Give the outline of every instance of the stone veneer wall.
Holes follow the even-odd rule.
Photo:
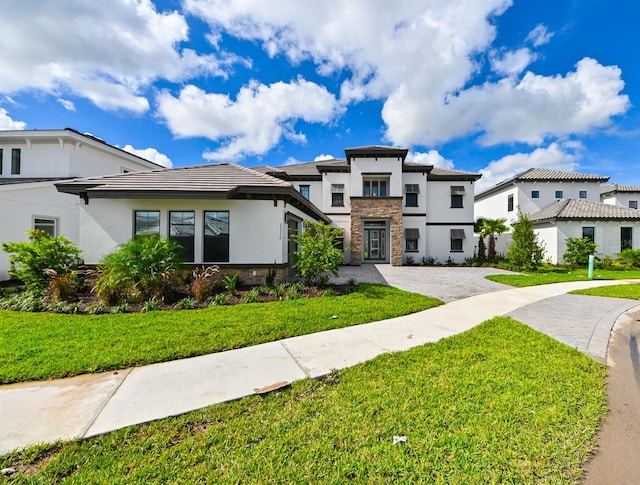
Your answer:
[[[363,249],[364,220],[388,220],[390,231],[390,263],[395,266],[402,266],[403,244],[404,237],[403,232],[402,205],[403,197],[351,197],[351,265],[362,265]]]

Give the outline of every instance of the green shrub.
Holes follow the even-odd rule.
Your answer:
[[[91,304],[87,307],[86,312],[87,314],[96,315],[109,313],[109,307],[103,303],[98,303],[96,304]]]
[[[120,314],[127,313],[131,312],[129,304],[126,302],[120,304],[116,305],[111,308],[111,313],[114,314]]]
[[[564,261],[571,267],[586,267],[588,264],[590,255],[594,255],[597,247],[597,244],[590,239],[585,237],[581,238],[573,238],[571,237],[566,239],[566,250],[563,256]]]
[[[624,264],[628,267],[633,268],[640,268],[640,249],[631,249],[629,248],[624,250],[619,254],[618,259]]]
[[[159,304],[156,300],[152,299],[144,302],[141,306],[141,312],[145,313],[148,312],[155,311],[159,309]]]
[[[27,312],[41,312],[46,310],[47,306],[43,296],[36,292],[28,291],[24,291],[24,292],[16,294],[3,298],[0,302],[0,309]]]
[[[67,301],[79,290],[82,285],[82,280],[79,276],[76,270],[71,271],[67,273],[59,274],[54,269],[46,269],[45,272],[50,278],[46,288],[46,294],[48,299],[53,302],[58,301]]]
[[[218,266],[204,266],[199,268],[197,267],[193,270],[192,275],[191,282],[189,285],[189,292],[194,299],[200,302],[205,301],[212,292],[215,284],[215,276],[219,270]]]
[[[210,298],[210,302],[209,306],[223,306],[228,304],[227,297],[227,295],[226,295],[222,293],[215,295],[211,300]]]
[[[144,235],[136,237],[103,258],[99,265],[100,275],[97,279],[94,290],[104,303],[115,304],[119,302],[131,302],[148,300],[154,298],[162,301],[174,291],[178,280],[177,270],[181,265],[180,256],[183,249],[179,244],[167,238],[163,238],[156,235]]]
[[[533,223],[527,214],[520,213],[518,221],[512,224],[512,243],[508,249],[508,269],[513,269],[523,271],[536,271],[543,262],[544,258],[545,249],[539,242],[536,234],[533,229]],[[502,267],[499,261],[498,267]]]
[[[253,288],[244,295],[242,301],[244,303],[254,303],[259,301],[260,292],[258,287],[254,288]]]
[[[231,295],[235,296],[240,279],[238,273],[233,275],[223,275],[222,282],[223,286]]]
[[[28,230],[29,241],[13,242],[2,243],[2,250],[9,254],[9,261],[11,265],[9,272],[11,276],[23,281],[27,289],[31,291],[44,292],[50,278],[45,272],[46,268],[53,270],[60,275],[65,274],[76,269],[80,262],[81,250],[72,242],[62,236],[54,237],[41,230]]]
[[[173,308],[177,310],[187,310],[196,308],[197,304],[195,299],[191,298],[183,298],[174,304]]]
[[[330,272],[337,276],[339,268],[343,263],[343,251],[338,248],[343,239],[342,231],[327,224],[306,222],[303,234],[292,234],[291,239],[298,244],[298,250],[293,254],[294,264],[297,275],[303,279],[306,285],[317,285],[326,284],[330,278],[324,273]]]

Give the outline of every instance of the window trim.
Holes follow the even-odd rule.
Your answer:
[[[540,191],[538,190],[532,190],[531,193],[531,198],[534,199],[539,199],[540,197]]]
[[[180,236],[174,236],[171,234],[172,228],[172,214],[185,213],[189,213],[193,214],[193,233],[191,236],[192,241],[193,253],[192,257],[188,259],[189,254],[183,253],[182,258],[182,262],[187,263],[191,263],[195,262],[195,247],[196,219],[196,210],[169,210],[167,218],[167,230],[168,238],[173,241],[178,242],[176,238]],[[186,238],[190,236],[188,235],[186,236],[182,236],[180,237]],[[189,248],[185,248],[185,250]]]
[[[59,236],[59,221],[60,221],[59,217],[46,216],[36,215],[32,215],[32,223],[31,227],[35,230],[39,228],[36,225],[38,221],[49,221],[53,223],[53,234],[45,229],[40,229],[55,237]]]
[[[331,207],[344,207],[344,184],[331,184]],[[341,198],[339,204],[336,198],[339,194]]]
[[[591,240],[593,242],[595,242],[595,226],[582,226],[582,238],[587,238]],[[591,236],[585,234],[585,230],[591,230],[592,234]]]
[[[420,232],[418,228],[405,228],[404,230],[405,248],[405,252],[419,252],[419,247],[418,243],[420,238]],[[415,244],[415,248],[408,247]]]
[[[556,190],[555,193],[555,197],[556,199],[560,199],[564,198],[563,191],[564,190]]]
[[[636,200],[629,200],[629,208],[632,209],[638,209],[638,201]]]
[[[507,201],[507,211],[509,212],[513,212],[514,208],[514,195],[512,194],[508,194]]]
[[[11,163],[10,171],[11,175],[21,175],[21,148],[12,148]]]
[[[160,210],[134,210],[133,219],[133,228],[132,233],[134,237],[141,235],[157,234],[159,237],[161,226],[161,219],[162,215]],[[138,213],[158,213],[158,227],[157,231],[149,232],[142,232],[138,233],[137,229]]]
[[[362,197],[369,197],[373,198],[378,197],[389,197],[390,177],[370,176],[363,176],[362,183]],[[373,196],[373,183],[377,183],[377,194]],[[383,183],[384,185],[384,194],[382,194],[383,190]]]
[[[2,148],[0,148],[0,175],[4,174],[3,173],[3,164],[4,158],[3,153],[4,155],[4,149]]]
[[[579,193],[579,198],[581,199],[585,199],[589,196],[588,195],[586,190],[580,190]]]
[[[309,184],[305,184],[303,185],[299,185],[299,191],[300,193],[305,199],[310,200],[310,186]],[[306,190],[306,194],[305,196],[305,192]]]
[[[405,207],[419,207],[418,193],[420,193],[420,189],[419,184],[405,184]]]
[[[633,226],[621,226],[620,229],[620,250],[623,251],[626,249],[632,249],[633,247]],[[629,238],[630,239],[626,240],[623,238],[623,231],[628,231],[629,233]],[[626,244],[625,245],[625,241],[628,241]]]
[[[464,229],[450,229],[450,252],[457,253],[464,252],[464,240],[466,236]],[[454,247],[454,241],[456,241],[456,247],[460,240],[460,248]]]
[[[230,210],[203,210],[202,229],[202,259],[203,263],[207,264],[214,263],[225,263],[230,261]],[[205,226],[207,218],[207,213],[227,213],[227,234],[226,232],[227,238],[226,259],[209,260],[209,259],[205,257],[206,239],[206,230]]]

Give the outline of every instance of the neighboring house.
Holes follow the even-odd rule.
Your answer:
[[[636,186],[617,184],[614,183],[601,186],[600,191],[600,196],[601,202],[623,208],[637,209],[639,208],[640,194],[640,187]]]
[[[83,134],[71,129],[57,130],[32,130],[0,131],[0,242],[27,240],[28,229],[42,229],[56,236],[63,235],[75,243],[79,242],[79,198],[58,192],[53,184],[57,181],[72,178],[158,168],[158,165],[110,145],[90,135]],[[8,278],[9,265],[7,255],[0,250],[0,281]]]
[[[293,184],[301,194],[321,210],[332,221],[333,225],[343,229],[345,262],[354,265],[371,262],[389,263],[400,266],[410,258],[417,264],[422,258],[432,258],[441,263],[451,261],[459,263],[472,256],[474,248],[473,233],[474,214],[473,209],[474,182],[481,178],[480,174],[443,169],[428,165],[406,161],[408,149],[379,146],[368,146],[345,149],[345,158],[276,167],[257,167],[258,170]]]
[[[632,210],[619,208],[601,202],[601,184],[609,180],[607,176],[533,168],[500,183],[480,193],[475,196],[475,216],[495,219],[504,217],[509,225],[517,220],[519,212],[526,213],[534,222],[536,232],[546,251],[545,257],[556,263],[563,263],[562,256],[566,250],[566,237],[589,237],[598,244],[597,255],[601,257],[606,256],[614,256],[627,247],[640,248],[640,220],[637,213]],[[508,245],[511,241],[511,234],[505,234],[498,239],[497,251],[505,253]]]
[[[562,256],[566,251],[566,239],[587,237],[597,244],[596,255],[601,258],[609,256],[614,257],[623,250],[629,248],[636,249],[640,248],[640,211],[633,209],[621,208],[608,204],[590,202],[573,199],[564,199],[530,215],[539,238],[545,243],[546,255],[554,263],[562,262]]]
[[[292,266],[290,255],[296,248],[289,234],[301,232],[304,221],[320,221],[328,223],[329,219],[288,182],[232,163],[217,164],[131,173],[58,182],[56,186],[61,193],[77,195],[82,201],[80,215],[80,243],[87,264],[97,264],[102,257],[139,234],[152,233],[171,238],[183,246],[183,262],[193,264],[218,264],[225,273],[238,272],[245,283],[262,283],[269,268],[277,268],[281,279]]]

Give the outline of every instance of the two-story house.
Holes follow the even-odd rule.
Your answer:
[[[290,182],[309,200],[323,211],[333,224],[343,230],[346,262],[355,265],[370,262],[383,262],[400,265],[412,259],[417,264],[423,257],[442,262],[462,262],[473,255],[473,204],[474,182],[481,178],[480,174],[445,169],[407,161],[408,149],[382,146],[366,146],[345,149],[345,158],[277,167],[257,167],[261,171]]]
[[[53,184],[57,181],[78,177],[136,171],[158,168],[156,164],[108,144],[92,136],[80,133],[71,129],[57,130],[32,130],[0,131],[0,242],[27,240],[27,230],[42,229],[53,235],[63,235],[75,243],[79,243],[79,223],[80,205],[77,197],[58,192]],[[0,250],[0,281],[8,278],[9,265],[7,255]]]
[[[534,224],[536,234],[545,247],[547,258],[553,263],[563,262],[562,256],[566,251],[566,238],[588,237],[598,245],[597,252],[598,257],[614,256],[627,247],[636,248],[640,247],[640,212],[601,202],[601,184],[609,180],[609,177],[589,174],[544,169],[532,168],[475,195],[475,216],[494,219],[505,218],[508,224],[516,221],[520,212],[527,214]],[[512,238],[508,233],[498,239],[497,250],[504,253]]]
[[[640,193],[640,186],[626,185],[613,183],[601,186],[600,193],[601,202],[622,208],[639,209]]]

